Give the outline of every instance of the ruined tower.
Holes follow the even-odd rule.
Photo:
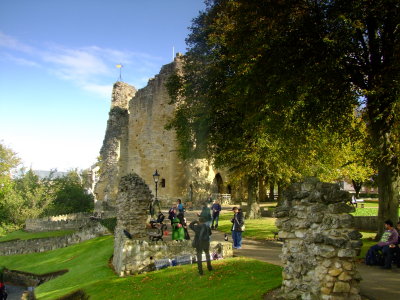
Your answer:
[[[147,183],[154,195],[155,186],[152,176],[156,169],[160,175],[160,180],[158,186],[158,197],[163,205],[168,205],[180,197],[186,201],[205,200],[210,193],[216,192],[223,193],[227,191],[226,184],[224,191],[224,174],[215,170],[207,160],[182,161],[178,154],[178,144],[175,131],[165,129],[166,124],[172,117],[177,105],[171,103],[165,84],[172,73],[179,72],[182,68],[183,58],[179,53],[172,63],[163,66],[158,74],[153,78],[149,80],[147,86],[137,91],[134,87],[122,82],[118,82],[114,85],[111,108],[105,136],[100,154],[101,158],[99,180],[95,189],[97,201],[96,210],[107,210],[115,206],[119,182],[121,177],[132,172],[137,174]]]

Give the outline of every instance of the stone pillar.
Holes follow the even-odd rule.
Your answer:
[[[136,89],[128,84],[121,82],[116,82],[113,87],[111,107],[105,135],[102,147],[100,151],[101,162],[99,163],[100,167],[99,174],[99,180],[96,185],[94,192],[98,201],[96,202],[95,209],[97,211],[109,210],[114,208],[118,190],[119,179],[123,175],[121,171],[121,164],[126,164],[127,143],[128,139],[128,132],[129,114],[128,110],[129,102],[136,93]],[[123,162],[121,158],[126,158]]]
[[[353,217],[348,213],[354,211],[353,207],[347,204],[351,200],[348,192],[340,190],[338,185],[320,182],[311,178],[302,183],[296,183],[283,193],[283,201],[281,206],[276,209],[275,215],[278,219],[276,224],[279,229],[279,237],[284,239],[281,258],[284,264],[282,285],[279,299],[324,299],[328,300],[347,299],[361,299],[359,292],[359,283],[361,279],[356,268],[356,257],[362,245],[360,232],[354,230]]]
[[[149,205],[153,198],[153,196],[147,184],[136,174],[129,174],[122,177],[120,181],[116,205],[117,207],[117,221],[116,232],[121,232],[125,229],[131,234],[134,239],[139,239],[147,237],[146,225],[149,212]]]

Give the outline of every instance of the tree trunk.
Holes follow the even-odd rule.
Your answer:
[[[352,180],[353,187],[356,193],[355,196],[358,200],[359,197],[359,194],[362,187],[362,182],[358,181]]]
[[[275,183],[273,180],[270,182],[269,193],[269,201],[274,202],[275,200],[274,193],[274,189]]]
[[[257,201],[256,196],[257,179],[258,178],[249,176],[247,184],[248,184],[248,190],[247,209],[245,218],[248,219],[256,219],[261,218],[261,213],[259,205]]]
[[[266,184],[265,186],[266,181],[264,177],[259,177],[259,182],[258,180],[259,188],[259,202],[263,202],[267,201]]]
[[[376,239],[380,239],[381,236],[384,230],[384,222],[387,220],[391,220],[395,224],[397,223],[398,219],[399,198],[400,186],[400,180],[398,171],[392,166],[381,162],[378,169],[378,179],[379,199],[378,222],[378,231]]]
[[[281,206],[280,205],[282,201],[282,198],[283,186],[281,182],[278,182],[278,191],[277,206]]]

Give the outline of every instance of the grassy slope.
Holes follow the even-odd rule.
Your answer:
[[[16,269],[40,274],[68,268],[69,272],[38,287],[35,292],[38,299],[53,299],[78,289],[83,289],[90,295],[91,299],[132,299],[136,297],[143,299],[160,299],[157,297],[174,297],[178,299],[208,299],[212,296],[222,299],[243,299],[243,294],[248,299],[260,299],[261,295],[268,290],[278,287],[281,283],[281,268],[270,264],[251,259],[240,258],[226,259],[213,262],[214,272],[206,271],[205,276],[200,277],[197,273],[196,265],[189,265],[176,267],[140,275],[122,278],[117,277],[108,266],[108,261],[113,251],[113,237],[107,236],[98,238],[76,245],[48,252],[23,255],[7,256],[1,257],[1,264],[10,269]]]

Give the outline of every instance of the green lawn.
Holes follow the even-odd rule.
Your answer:
[[[245,224],[246,228],[245,232],[243,233],[243,237],[247,238],[260,239],[271,239],[274,237],[274,233],[278,230],[275,224],[275,218],[260,218],[262,219],[249,220],[245,220]],[[230,220],[232,219],[234,213],[222,213],[220,216],[218,230],[227,233],[231,234],[231,228],[232,224]]]
[[[68,268],[69,272],[36,288],[35,293],[38,299],[56,299],[61,296],[82,288],[92,299],[149,299],[171,298],[180,299],[208,299],[212,297],[219,299],[242,299],[245,294],[247,299],[260,299],[264,293],[281,285],[281,267],[246,258],[237,258],[225,259],[213,262],[214,272],[205,271],[205,276],[198,276],[196,265],[179,266],[139,275],[122,278],[117,277],[109,267],[108,263],[113,251],[113,236],[104,236],[80,244],[47,252],[1,257],[1,264],[10,269],[14,269],[41,274]]]
[[[2,242],[19,239],[22,240],[35,239],[40,238],[53,237],[62,236],[70,234],[74,232],[74,230],[62,230],[58,231],[38,232],[27,232],[22,230],[18,230],[5,235],[7,236],[0,237],[0,242]]]

